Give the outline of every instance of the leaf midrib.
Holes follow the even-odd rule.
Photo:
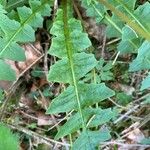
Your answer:
[[[64,30],[65,41],[67,53],[70,66],[71,70],[72,77],[73,83],[73,85],[75,89],[76,98],[79,110],[79,111],[82,121],[83,130],[86,131],[86,127],[83,116],[81,105],[80,101],[78,88],[76,79],[75,75],[74,66],[73,60],[73,56],[72,51],[73,53],[72,41],[71,41],[69,29],[68,24],[67,5],[67,0],[63,0],[62,2],[63,8],[63,14]]]

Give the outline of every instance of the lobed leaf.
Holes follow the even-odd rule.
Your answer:
[[[82,132],[82,133],[75,142],[74,141],[73,148],[71,149],[76,150],[95,150],[98,145],[99,147],[100,142],[103,142],[109,140],[111,138],[110,131],[106,129],[98,131],[86,131]]]
[[[88,126],[89,127],[95,127],[99,125],[102,125],[108,122],[112,119],[117,116],[117,114],[116,110],[107,109],[103,109],[97,108],[98,109],[90,108],[85,108],[83,111],[84,120]],[[79,112],[76,113],[72,116],[70,118],[63,126],[59,128],[57,135],[56,134],[55,138],[58,139],[65,136],[75,132],[75,131],[79,130],[82,126],[82,122]],[[91,119],[91,120],[89,123],[88,121]]]
[[[115,92],[107,87],[106,87],[104,83],[100,84],[78,84],[79,95],[81,102],[81,104],[82,108],[88,106],[92,105],[96,103],[104,100],[108,98],[113,96],[115,93]],[[53,114],[63,112],[67,112],[72,110],[73,109],[77,110],[78,108],[76,100],[75,90],[73,86],[69,86],[65,91],[56,98],[53,101],[49,107],[47,111],[47,114]]]
[[[38,27],[42,27],[43,20],[43,16],[48,15],[49,15],[51,10],[50,7],[49,0],[43,0],[39,1],[35,0],[30,0],[29,2],[30,8],[26,7],[27,6],[19,7],[17,8],[18,18],[21,20],[12,20],[7,16],[6,11],[5,12],[2,8],[2,5],[0,5],[0,15],[1,19],[0,24],[0,58],[2,62],[4,59],[8,59],[16,61],[25,61],[25,55],[24,51],[18,44],[19,42],[22,43],[35,41],[35,29]],[[2,79],[1,77],[2,80],[7,80],[7,78]]]
[[[95,1],[97,0],[91,0],[91,2],[90,2],[87,0],[80,0],[81,2],[82,7],[86,8],[86,12],[87,16],[94,18],[95,18],[96,22],[98,23],[102,21],[104,19],[105,15],[105,10],[104,6],[97,2]],[[98,9],[98,13],[97,11]]]
[[[56,56],[60,58],[66,57],[67,56],[66,41],[65,43],[64,29],[63,31],[64,25],[62,19],[62,10],[60,9],[59,11],[58,9],[56,21],[54,22],[53,26],[50,31],[50,33],[54,35],[56,37],[53,37],[52,42],[52,44],[49,50],[49,54]],[[92,45],[88,37],[87,33],[83,33],[81,22],[73,18],[70,18],[68,21],[68,27],[70,32],[70,36],[72,47],[73,47],[72,52],[73,54],[82,51]]]
[[[74,71],[76,80],[78,80],[84,76],[92,69],[97,65],[97,63],[96,59],[95,59],[93,54],[87,54],[83,52],[84,53],[77,53],[73,55],[73,59]],[[72,75],[70,66],[68,58],[63,58],[65,59],[60,60],[53,65],[50,70],[48,76],[48,80],[51,81],[64,83],[68,83],[72,84]]]

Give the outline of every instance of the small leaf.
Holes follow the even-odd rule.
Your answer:
[[[150,50],[149,52],[150,48],[150,42],[148,41],[144,41],[140,48],[138,50],[138,54],[136,58],[136,60],[135,58],[131,64],[130,63],[129,71],[137,71],[145,69],[150,69]]]
[[[102,125],[110,121],[110,120],[115,118],[118,114],[116,110],[111,110],[110,108],[108,109],[101,109],[99,108],[95,109],[91,108],[87,108],[82,111],[85,123],[88,124],[88,127],[95,127],[99,125]],[[56,134],[55,138],[58,139],[65,136],[70,134],[73,133],[81,128],[82,128],[82,120],[80,116],[79,112],[77,113],[70,117],[70,118],[63,126],[59,128],[57,135]],[[89,123],[88,121],[91,119],[91,120]]]
[[[150,88],[150,75],[148,75],[142,82],[141,88],[140,89],[141,91],[146,89],[149,88]]]
[[[121,40],[121,41],[118,46],[117,49],[120,53],[120,54],[133,53],[137,53],[138,52],[138,48],[141,46],[142,42],[142,40],[138,38],[130,40]]]
[[[81,128],[82,128],[82,120],[80,116],[80,113],[78,112],[76,113],[72,116],[71,117],[63,126],[59,128],[58,132],[55,137],[56,140],[60,138],[75,132]],[[82,112],[84,117],[84,121],[87,122],[88,119],[94,115],[94,113],[93,109],[86,108],[88,109],[82,110]]]
[[[121,92],[119,93],[117,93],[116,97],[118,104],[125,106],[130,102],[132,101],[132,96],[130,95],[125,94],[127,93]]]
[[[145,29],[150,32],[150,21],[149,23],[150,18],[149,14],[150,12],[150,3],[148,2],[144,3],[144,4],[139,6],[134,12],[135,17],[139,19],[138,20],[140,23],[140,25],[141,23],[144,28]]]
[[[100,142],[103,142],[109,140],[111,137],[110,132],[106,129],[99,131],[85,131],[81,133],[81,134],[75,142],[74,141],[73,148],[71,149],[76,150],[95,150],[98,145],[99,147]]]
[[[11,69],[9,65],[7,64],[2,60],[0,60],[0,80],[4,80],[13,81],[16,79],[15,75],[16,77],[15,72],[15,71]]]
[[[10,59],[16,61],[24,61],[25,59],[25,54],[23,49],[16,43],[12,43],[8,46],[5,45],[7,45],[7,41],[3,39],[0,38],[0,58],[5,58]]]
[[[146,138],[145,138],[140,141],[140,143],[146,145],[150,145],[150,137]]]
[[[19,150],[19,143],[18,139],[15,135],[11,133],[10,129],[5,127],[4,125],[0,124],[0,149],[2,150],[6,149],[4,150]]]
[[[102,22],[100,21],[104,18],[105,12],[105,10],[103,5],[94,0],[95,1],[91,0],[90,1],[88,0],[81,0],[81,3],[82,7],[86,8],[86,12],[87,16],[94,18],[95,18],[95,19],[97,23]],[[97,11],[98,9],[98,13]]]

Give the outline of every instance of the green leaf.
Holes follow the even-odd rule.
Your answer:
[[[108,81],[113,79],[113,73],[109,71],[104,71],[106,72],[101,72],[100,77],[102,81]]]
[[[95,127],[99,125],[102,125],[110,121],[110,120],[115,118],[118,114],[116,111],[116,110],[107,109],[103,109],[97,108],[98,109],[91,108],[87,108],[83,110],[84,121],[85,121],[87,125],[88,123],[88,127]],[[55,138],[58,139],[65,136],[75,132],[75,131],[79,130],[82,126],[82,120],[81,120],[79,112],[77,113],[70,117],[70,118],[63,126],[59,128],[57,135],[56,134]],[[88,121],[91,119],[91,120],[89,123]]]
[[[4,80],[13,81],[16,79],[15,75],[16,77],[15,72],[15,71],[11,69],[9,65],[4,62],[4,61],[0,59],[0,80]]]
[[[108,0],[108,2],[112,4],[116,7],[119,6],[124,6],[121,4],[124,4],[128,9],[133,10],[135,6],[136,0],[131,0],[133,1],[129,0]]]
[[[93,110],[93,115],[94,117],[93,118],[88,124],[89,127],[95,127],[99,125],[102,125],[107,123],[111,120],[112,120],[118,116],[118,111],[115,109],[107,108],[109,109],[97,109]],[[86,114],[88,112],[87,110]]]
[[[7,4],[6,4],[5,8],[7,11],[11,11],[16,8],[18,7],[25,6],[23,5],[28,4],[28,0],[7,0]]]
[[[0,149],[2,150],[6,149],[4,150],[19,150],[19,142],[17,136],[16,136],[13,134],[12,133],[9,128],[7,128],[2,124],[0,124]]]
[[[138,38],[138,36],[136,32],[130,27],[127,25],[124,27],[123,26],[122,33],[122,40],[129,40],[130,39],[131,40],[137,38]]]
[[[144,4],[139,6],[134,12],[135,17],[138,18],[138,19],[140,23],[141,24],[142,24],[143,29],[144,29],[148,32],[150,33],[150,21],[149,23],[150,17],[149,15],[150,11],[150,3],[148,2],[144,3]]]
[[[140,89],[141,91],[146,89],[149,88],[150,88],[150,75],[148,75],[142,82],[141,88]]]
[[[90,2],[87,0],[81,0],[81,3],[82,7],[86,8],[86,12],[87,16],[94,18],[95,18],[95,19],[97,23],[102,22],[100,21],[104,18],[105,12],[104,6],[97,2],[95,1],[97,0],[91,0],[91,2]]]
[[[0,17],[1,15],[6,13],[6,11],[4,10],[2,5],[4,5],[2,4],[6,2],[0,1]]]
[[[0,87],[0,104],[4,98],[4,92]]]
[[[79,96],[81,101],[81,105],[82,107],[89,106],[113,96],[115,93],[115,92],[107,87],[106,87],[104,83],[100,84],[79,84],[78,86]],[[56,98],[53,101],[49,107],[47,111],[47,114],[51,114],[63,112],[67,112],[72,110],[73,109],[78,109],[76,99],[75,90],[73,86],[69,86],[65,91]]]
[[[138,50],[138,54],[136,58],[136,60],[135,58],[131,64],[130,63],[129,71],[137,71],[145,69],[150,69],[150,50],[149,52],[150,48],[150,42],[148,41],[144,41],[140,48]]]
[[[118,46],[117,49],[120,53],[120,54],[133,53],[137,53],[138,52],[138,48],[141,46],[142,42],[142,40],[138,38],[130,40],[121,40],[121,41]]]
[[[146,97],[146,99],[141,103],[144,104],[150,104],[150,95]]]
[[[110,21],[107,21],[108,27],[107,25],[106,32],[107,37],[111,38],[112,37],[121,37],[122,33],[122,29],[124,25],[124,24],[118,17],[113,14],[113,15],[110,20],[111,20],[111,24]]]
[[[59,128],[58,132],[55,137],[56,140],[60,138],[75,132],[81,128],[82,128],[82,120],[80,116],[80,113],[78,112],[76,113],[70,117],[70,118],[64,125]],[[84,117],[84,121],[87,122],[87,120],[91,119],[89,118],[91,117],[95,114],[94,113],[93,109],[87,108],[82,111]]]
[[[125,106],[130,102],[132,101],[132,96],[130,95],[125,94],[127,93],[121,92],[119,93],[117,93],[116,97],[118,105],[119,104]]]
[[[140,143],[146,145],[150,145],[150,137],[146,138],[145,138],[140,141]]]
[[[84,76],[92,69],[97,65],[97,63],[96,59],[95,59],[93,54],[87,54],[83,52],[84,53],[78,53],[73,55],[73,59],[74,71],[76,79],[77,80],[78,80]],[[60,60],[57,62],[52,66],[48,75],[48,80],[51,81],[64,83],[68,83],[72,84],[72,75],[70,66],[68,58],[63,58],[65,59]]]
[[[7,12],[3,10],[2,6],[0,4],[0,19],[1,17],[0,26],[0,58],[4,59],[2,60],[9,59],[15,61],[25,61],[25,55],[24,50],[18,45],[19,41],[21,43],[31,42],[35,41],[35,29],[39,27],[42,27],[43,21],[43,16],[48,15],[49,15],[51,10],[50,8],[50,4],[49,0],[43,0],[39,1],[35,0],[31,0],[30,2],[29,0],[29,7],[24,6],[22,7],[18,7],[17,9],[17,13],[15,13],[15,16],[19,15],[18,16],[17,18],[21,20],[17,20],[17,21],[13,19],[12,20],[7,16]],[[12,79],[14,77],[13,75]],[[7,80],[7,78],[4,79]],[[8,80],[10,80],[9,77]]]
[[[111,137],[110,132],[106,129],[99,131],[86,131],[82,132],[82,133],[75,142],[74,141],[73,148],[71,149],[76,150],[95,150],[98,145],[99,147],[100,142],[103,142],[109,140]]]
[[[9,59],[19,61],[23,61],[25,60],[25,56],[24,51],[18,44],[13,42],[13,44],[12,42],[9,46],[5,46],[7,45],[7,41],[3,39],[0,38],[0,58]],[[4,51],[1,51],[2,50]]]
[[[107,35],[110,37],[121,37],[122,33],[122,31],[121,31],[124,26],[125,23],[119,18],[114,13],[111,18],[111,23],[109,23],[106,29]],[[109,0],[110,4],[111,2],[114,7],[115,4],[116,9],[117,9],[128,16],[131,17],[129,13],[129,11],[132,15],[135,6],[136,0],[131,0],[133,1],[128,0],[124,0],[120,1],[116,0]]]
[[[62,58],[67,56],[67,52],[66,45],[65,41],[64,30],[62,30],[64,27],[62,20],[62,10],[60,9],[59,11],[58,9],[56,21],[54,22],[53,26],[50,31],[50,33],[56,36],[52,40],[52,44],[49,51],[49,54]],[[81,22],[73,18],[72,18],[68,20],[68,27],[69,27],[71,43],[73,48],[72,51],[73,54],[82,51],[92,45],[88,37],[87,33],[83,33],[82,28]]]

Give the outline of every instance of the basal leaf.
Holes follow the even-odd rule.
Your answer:
[[[105,86],[105,84],[103,83],[101,84],[79,84],[78,87],[79,92],[79,96],[81,99],[81,105],[82,107],[89,106],[113,96],[115,94],[114,91]],[[56,98],[53,101],[47,111],[47,114],[51,114],[63,112],[67,112],[72,110],[73,109],[78,109],[76,100],[75,91],[74,87],[73,86],[69,86],[65,91]]]
[[[140,35],[137,35],[136,31],[135,31],[130,27],[127,25],[123,27],[122,32],[122,39],[117,48],[119,49],[117,50],[121,52],[121,54],[130,53],[137,53],[137,50],[142,43],[141,43],[142,41],[140,37],[138,36]]]
[[[72,84],[72,77],[71,70],[68,58],[63,58],[65,59],[60,60],[57,62],[52,66],[48,75],[48,80],[51,81],[64,83],[68,83]],[[76,79],[77,80],[78,80],[82,77],[97,65],[97,63],[96,59],[95,59],[93,54],[87,54],[83,52],[84,53],[78,53],[73,55],[73,59],[74,71]]]
[[[13,134],[12,133],[9,128],[7,128],[2,124],[0,124],[0,149],[2,150],[6,149],[4,150],[19,150],[19,142],[17,136],[16,136]]]
[[[81,134],[75,142],[74,141],[73,148],[71,149],[76,150],[95,150],[98,145],[99,147],[100,142],[103,142],[109,140],[111,138],[110,131],[106,129],[98,131],[85,131],[81,133]]]
[[[94,114],[93,112],[94,117],[93,118],[88,124],[89,127],[96,127],[96,126],[105,124],[111,120],[112,120],[118,116],[118,111],[115,109],[107,108],[109,109],[95,109],[93,110]]]
[[[122,33],[122,40],[131,40],[137,38],[138,38],[138,36],[136,32],[130,27],[127,25],[124,27],[123,26]]]
[[[15,72],[15,71],[11,69],[9,65],[4,62],[4,61],[0,59],[0,80],[4,80],[13,81],[16,79],[15,75],[16,77]]]

